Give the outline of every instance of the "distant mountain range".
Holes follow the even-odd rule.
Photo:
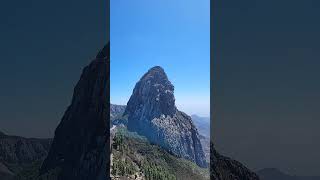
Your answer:
[[[289,175],[285,173],[284,173],[279,170],[275,168],[264,168],[266,169],[259,170],[257,173],[259,176],[261,180],[320,180],[320,176],[301,176]]]
[[[25,138],[24,137],[7,135],[0,131],[0,180],[12,179],[26,168],[30,166],[34,163],[40,161],[41,163],[47,155],[49,150],[52,139]]]
[[[112,119],[116,119],[114,118],[122,116],[126,108],[126,105],[120,105],[110,104],[110,118]]]
[[[201,117],[197,115],[193,114],[195,115],[191,115],[191,117],[198,130],[200,134],[206,136],[206,137],[210,137],[210,117]]]

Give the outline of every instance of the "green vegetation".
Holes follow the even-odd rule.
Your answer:
[[[124,161],[120,160],[117,160],[113,162],[113,168],[111,173],[114,175],[124,176],[127,175],[134,175],[137,171],[137,170],[133,164],[131,163],[133,162],[131,162],[126,159]]]
[[[118,132],[117,132],[114,138],[114,141],[113,146],[115,150],[119,150],[119,151],[123,152],[123,150],[125,147],[124,148],[125,144],[123,143],[124,137],[124,135],[122,133]]]
[[[176,180],[176,177],[172,174],[166,169],[163,167],[153,163],[146,163],[142,165],[143,171],[145,175],[146,180]]]
[[[150,144],[145,137],[139,136],[138,134],[127,131],[125,128],[119,128],[113,139],[112,150],[112,154],[113,158],[112,163],[112,169],[111,174],[114,176],[131,177],[135,178],[138,176],[144,176],[144,179],[149,180],[195,180],[193,179],[202,180],[209,180],[209,169],[205,169],[201,168],[194,163],[181,158],[178,158],[172,155],[158,146]]]
[[[112,169],[111,174],[115,176],[122,176],[133,175],[138,172],[138,170],[135,166],[135,165],[130,159],[126,158],[120,158],[123,157],[125,153],[129,151],[128,145],[124,143],[124,137],[125,139],[123,132],[119,131],[121,132],[117,132],[113,140],[113,144],[112,145],[114,150],[118,152],[116,157],[112,164]]]

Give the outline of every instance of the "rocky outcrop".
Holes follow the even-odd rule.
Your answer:
[[[107,168],[109,165],[109,131],[110,127],[109,122],[109,81],[109,74],[110,70],[109,65],[109,44],[101,50],[91,64],[84,69],[80,79],[75,88],[71,104],[66,111],[60,123],[55,131],[55,136],[49,153],[41,168],[40,173],[43,174],[53,169],[59,168],[61,170],[58,177],[62,180],[105,180],[109,176]]]
[[[210,148],[211,153],[210,156],[210,178],[213,180],[259,180],[259,179],[258,175],[251,171],[239,162],[227,157],[220,155],[215,149],[213,143],[211,143]]]
[[[191,117],[177,109],[175,105],[174,91],[174,87],[168,79],[162,67],[157,66],[150,69],[137,83],[129,100],[124,115],[128,117],[128,130],[137,132],[137,133],[146,137],[150,142],[158,145],[178,157],[181,157],[192,161],[201,167],[206,167],[207,165],[202,147],[199,138],[198,131],[192,122]]]

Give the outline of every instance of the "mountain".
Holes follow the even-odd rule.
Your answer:
[[[127,104],[124,115],[128,117],[128,130],[131,131],[136,132],[141,135],[146,137],[150,142],[158,145],[175,155],[189,160],[194,162],[201,167],[207,167],[207,165],[197,129],[192,122],[191,117],[177,109],[175,104],[174,91],[174,87],[168,79],[166,74],[161,66],[155,66],[148,71],[136,84],[132,94]]]
[[[48,155],[41,167],[40,174],[43,175],[54,170],[58,170],[58,179],[63,180],[105,180],[109,175],[107,169],[109,161],[109,131],[110,127],[109,118],[110,120],[109,112],[110,108],[109,103],[109,75],[110,69],[109,64],[110,46],[108,44],[100,51],[96,57],[83,71],[80,79],[75,88],[71,104],[67,109],[60,123],[56,129],[54,139]]]
[[[127,118],[123,116],[123,114],[125,110],[126,106],[124,105],[120,105],[110,104],[110,124],[111,126],[115,125],[119,125],[121,124],[126,125],[127,123]]]
[[[50,139],[25,138],[24,137],[7,135],[0,131],[0,179],[8,179],[13,178],[16,174],[20,172],[25,168],[35,162],[41,161],[47,156],[50,146],[52,140]]]
[[[210,176],[211,180],[259,180],[259,179],[258,175],[247,168],[239,162],[230,158],[220,155],[215,149],[213,143],[211,143],[210,148],[211,153],[210,156]]]
[[[191,117],[200,134],[207,137],[210,137],[210,117],[201,117],[197,115],[191,115]]]
[[[110,104],[110,117],[111,119],[116,117],[118,116],[122,116],[123,112],[124,113],[126,106],[124,105],[120,105]]]
[[[257,173],[259,176],[261,180],[320,180],[320,177],[310,176],[295,176],[286,174],[275,168],[264,168],[266,169],[259,170]]]

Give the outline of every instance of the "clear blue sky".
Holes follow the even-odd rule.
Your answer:
[[[110,41],[111,39],[111,102],[117,104],[126,104],[131,94],[135,84],[148,69],[156,65],[162,66],[165,70],[170,80],[175,85],[175,91],[176,103],[179,109],[189,114],[196,114],[204,116],[208,116],[210,107],[210,24],[210,0],[204,0],[199,1],[191,0],[163,0],[159,1],[141,0],[111,0]]]

